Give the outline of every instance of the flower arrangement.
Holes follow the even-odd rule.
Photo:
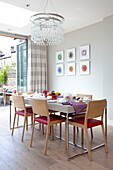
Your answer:
[[[41,93],[43,93],[44,97],[47,97],[47,92],[49,91],[45,90]]]
[[[58,99],[56,98],[62,94],[57,91],[53,91],[55,90],[52,91],[47,93],[47,96],[52,96],[52,99],[54,100]]]
[[[62,94],[57,91],[50,91],[52,92],[48,92],[47,95],[49,96],[56,95],[57,96]]]
[[[41,93],[46,93],[46,95],[48,91],[46,90],[45,90]]]

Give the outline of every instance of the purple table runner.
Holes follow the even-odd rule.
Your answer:
[[[88,105],[84,103],[80,103],[73,101],[69,101],[65,102],[62,102],[63,105],[69,105],[73,106],[74,109],[76,113],[77,114],[84,110],[87,106]]]

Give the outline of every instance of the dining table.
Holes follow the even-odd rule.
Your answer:
[[[54,101],[50,100],[52,101],[48,100],[48,108],[49,110],[53,110],[59,112],[61,112],[65,113],[66,117],[66,139],[67,143],[66,144],[67,146],[68,160],[70,159],[69,154],[69,123],[68,125],[69,115],[71,113],[75,113],[75,115],[76,115],[74,107],[72,105],[66,104],[66,105],[61,103],[60,101],[60,103],[56,101],[52,102]],[[104,122],[105,126],[105,135],[107,140],[107,103],[106,101],[105,116],[105,124]],[[29,97],[25,97],[24,100],[25,100],[25,104],[30,104],[31,106],[31,99],[33,98]],[[10,125],[10,129],[12,129],[11,124],[12,121],[11,112],[12,98],[10,101],[10,123],[9,121]],[[85,153],[87,152],[85,148],[85,150],[84,153],[82,152],[83,155]],[[103,146],[105,144],[101,144],[99,147]],[[84,146],[80,147],[83,148],[83,147]],[[95,147],[94,149],[96,149]],[[77,155],[79,155],[78,153]]]

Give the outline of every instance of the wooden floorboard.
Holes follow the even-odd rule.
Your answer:
[[[64,141],[55,138],[55,140],[51,140],[51,137],[49,137],[48,147],[48,151],[46,156],[44,156],[44,153],[45,135],[42,135],[41,131],[35,129],[33,142],[33,146],[31,148],[29,147],[31,132],[31,126],[25,134],[24,142],[21,141],[22,128],[16,129],[15,128],[14,135],[12,137],[11,132],[9,128],[9,106],[0,106],[0,170],[8,170],[12,169],[17,170],[113,170],[113,128],[112,126],[108,126],[108,154],[105,153],[104,147],[98,149],[92,152],[92,161],[89,161],[88,156],[87,154],[84,155],[69,161],[67,161],[67,159]],[[93,133],[94,131],[94,137],[93,141],[92,146],[94,146],[102,142],[101,128],[94,128]],[[69,149],[69,153],[72,155],[81,151],[82,150],[70,145]],[[55,126],[55,135],[59,135],[59,125]],[[80,143],[81,132],[79,131],[78,137],[75,138],[77,138],[77,142]],[[70,139],[72,142],[72,127],[70,127]],[[22,119],[21,119],[20,120],[21,125],[23,121]],[[90,132],[89,135],[90,137]]]

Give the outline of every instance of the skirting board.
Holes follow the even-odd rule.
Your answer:
[[[108,120],[107,124],[113,126],[113,121],[112,120]]]

